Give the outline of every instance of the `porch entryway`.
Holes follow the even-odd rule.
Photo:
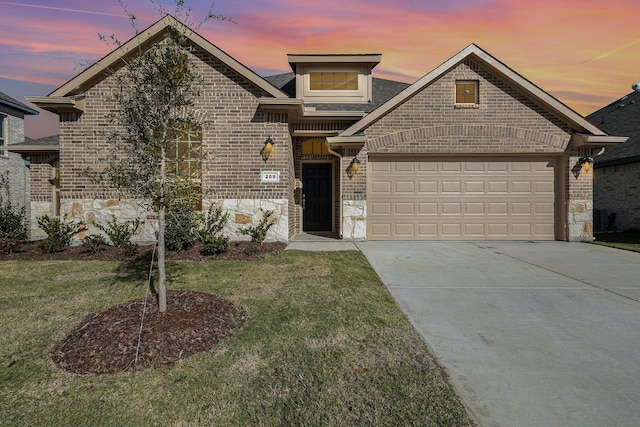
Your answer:
[[[303,232],[313,232],[332,233],[333,223],[333,198],[332,194],[333,190],[332,179],[333,171],[333,167],[332,163],[302,163],[302,176],[303,186],[302,197],[303,219]]]

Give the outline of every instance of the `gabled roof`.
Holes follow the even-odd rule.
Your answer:
[[[520,75],[476,45],[471,44],[464,49],[421,78],[374,111],[345,130],[340,136],[350,137],[358,134],[406,101],[468,58],[471,58],[545,109],[563,120],[577,131],[606,138],[607,134],[595,126],[579,114]]]
[[[59,152],[59,135],[53,135],[36,139],[25,138],[24,143],[10,144],[5,148],[9,151],[23,154],[44,153],[50,153]]]
[[[600,167],[611,166],[615,164],[619,164],[640,162],[640,92],[634,91],[587,116],[587,119],[595,125],[607,132],[615,134],[629,136],[628,142],[611,147],[606,148],[602,155],[594,157],[595,162],[593,167]]]
[[[34,115],[38,115],[39,112],[18,101],[6,94],[0,91],[0,104],[16,109],[26,114]]]
[[[162,39],[170,29],[175,29],[185,35],[188,40],[205,51],[248,80],[267,94],[276,98],[287,98],[285,94],[267,82],[261,77],[172,16],[167,15],[128,41],[52,92],[46,97],[29,97],[28,100],[44,108],[48,103],[53,108],[76,108],[81,109],[82,105],[77,105],[76,98],[81,98],[83,92],[108,76],[107,70],[111,70],[122,65],[122,59],[137,50]]]

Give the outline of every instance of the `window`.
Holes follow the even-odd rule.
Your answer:
[[[456,104],[478,104],[478,81],[456,81]]]
[[[185,124],[180,123],[171,128],[171,140],[168,145],[168,149],[167,156],[168,160],[169,174],[190,182],[194,197],[194,207],[200,208],[202,189],[201,185],[202,171],[202,132],[200,128],[190,128]]]
[[[7,146],[6,128],[7,123],[6,116],[0,114],[0,156],[8,155],[6,151],[2,149],[6,144]]]
[[[358,72],[322,72],[310,72],[310,90],[328,90],[337,91],[358,90]]]
[[[302,150],[303,154],[307,155],[318,154],[329,154],[329,152],[324,139],[316,139],[308,141],[303,143]]]

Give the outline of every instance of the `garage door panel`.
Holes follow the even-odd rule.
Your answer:
[[[407,194],[414,195],[415,191],[415,182],[411,181],[397,181],[395,184],[394,188],[395,190],[395,194],[398,195]]]
[[[413,162],[395,162],[397,163],[393,163],[393,169],[397,172],[409,172],[413,174],[413,173],[417,171],[417,165]]]
[[[418,226],[418,236],[421,238],[438,238],[438,225],[434,223],[419,223]]]
[[[464,203],[464,215],[485,215],[486,213],[486,208],[485,203],[481,202],[468,202]]]
[[[419,202],[418,205],[418,213],[421,215],[437,215],[438,213],[438,204],[434,202]]]
[[[413,216],[417,213],[415,208],[415,204],[413,203],[407,203],[399,202],[394,204],[394,213],[397,215],[409,215]]]
[[[485,224],[465,223],[464,226],[464,233],[465,237],[472,237],[483,238],[486,234],[485,228]]]
[[[388,202],[372,202],[369,209],[372,216],[376,216],[381,215],[379,216],[390,215],[392,212],[392,204]]]
[[[429,195],[429,194],[433,195],[438,194],[438,182],[434,181],[419,181],[418,186],[418,194],[423,195]]]
[[[535,193],[538,194],[553,194],[554,192],[554,182],[552,181],[536,181],[534,184]]]
[[[377,181],[372,184],[372,186],[371,190],[372,195],[382,194],[389,195],[392,193],[391,188],[392,190],[392,185],[390,181]]]
[[[536,161],[500,158],[484,160],[433,159],[429,160],[383,161],[369,159],[368,230],[368,239],[443,239],[447,240],[482,239],[504,240],[513,239],[553,240],[555,236],[555,160],[547,159]]]
[[[507,181],[499,180],[501,181],[490,180],[488,183],[488,193],[491,194],[504,194],[504,195],[508,194],[508,190],[509,186]]]
[[[458,195],[462,193],[462,182],[460,181],[442,181],[441,184],[441,193],[446,194],[446,193]]]
[[[485,193],[485,182],[483,181],[465,181],[464,184],[464,190],[465,194],[480,194],[484,195]]]
[[[393,228],[395,235],[401,238],[403,237],[408,238],[412,238],[416,234],[415,227],[415,223],[396,223]]]
[[[506,215],[508,214],[508,210],[509,204],[506,202],[487,202],[488,209],[487,212],[488,215]]]
[[[514,215],[524,215],[529,216],[533,215],[532,208],[532,204],[529,202],[515,202],[511,204],[511,214]]]
[[[532,192],[532,185],[531,181],[512,181],[511,186],[511,193],[514,194],[531,194]]]

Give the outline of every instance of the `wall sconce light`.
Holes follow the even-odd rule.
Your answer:
[[[273,141],[270,136],[265,140],[264,145],[260,151],[261,156],[264,162],[266,163],[266,162],[274,151],[274,149],[273,145],[274,145]]]
[[[359,166],[361,162],[357,157],[354,157],[347,168],[346,172],[349,178],[351,178],[356,174],[357,174],[359,170]]]
[[[583,167],[586,172],[590,172],[591,166],[593,162],[593,158],[588,156],[584,156],[580,158],[579,158],[578,162],[582,169]]]

